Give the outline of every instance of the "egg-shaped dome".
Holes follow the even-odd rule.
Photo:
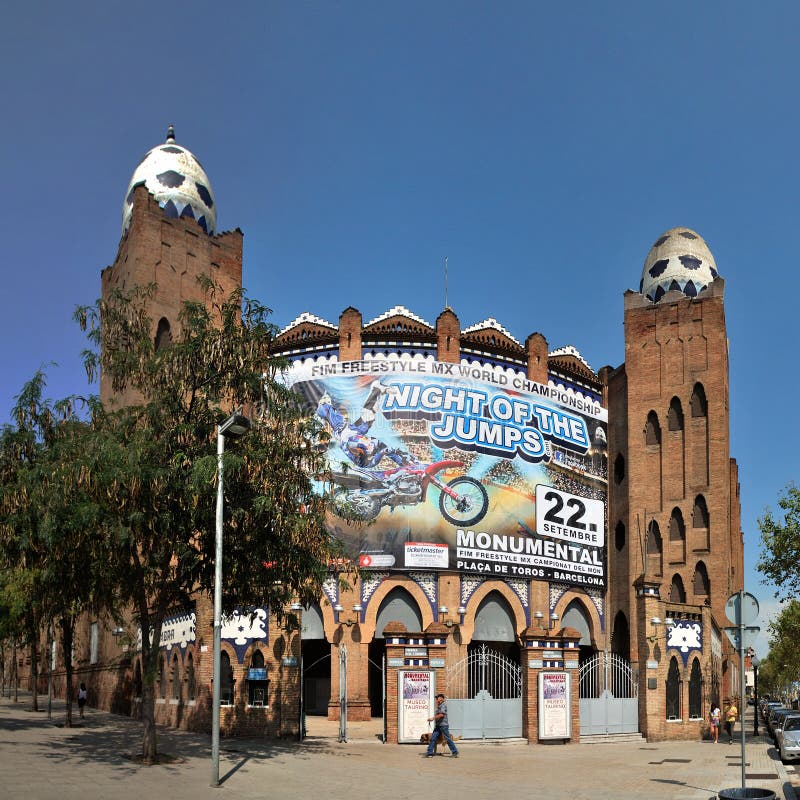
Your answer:
[[[694,297],[711,283],[718,275],[714,259],[705,241],[695,232],[685,227],[677,227],[667,231],[656,241],[645,259],[640,286],[640,293],[656,304],[668,290],[677,290],[690,297]]]
[[[126,232],[130,224],[134,189],[143,184],[154,197],[167,217],[192,217],[209,235],[216,232],[216,209],[210,182],[203,168],[195,156],[187,149],[175,143],[174,128],[170,124],[166,141],[150,150],[139,163],[130,181],[123,206],[122,233]]]

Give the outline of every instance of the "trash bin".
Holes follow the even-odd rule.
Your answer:
[[[776,794],[772,791],[767,789],[754,787],[733,788],[720,790],[718,794],[719,800],[777,800]]]

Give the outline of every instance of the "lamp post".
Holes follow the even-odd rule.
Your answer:
[[[760,661],[754,653],[751,657],[751,664],[753,668],[754,688],[754,736],[759,736],[758,715],[759,711],[758,704],[758,668]]]
[[[251,426],[250,420],[238,411],[233,414],[217,428],[217,452],[218,480],[216,510],[214,595],[213,650],[212,743],[212,774],[211,787],[219,787],[219,747],[221,668],[221,634],[223,523],[224,488],[223,483],[223,458],[226,438],[237,439],[245,435]]]

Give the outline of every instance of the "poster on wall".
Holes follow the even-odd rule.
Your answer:
[[[565,672],[539,672],[538,698],[539,718],[538,734],[540,740],[549,739],[570,739],[571,733],[570,674]]]
[[[538,384],[510,370],[467,363],[447,364],[412,356],[349,362],[293,362],[286,379],[329,434],[324,445],[327,470],[314,484],[330,501],[327,524],[363,569],[447,569],[500,577],[550,580],[587,587],[605,587],[605,508],[607,493],[607,412],[596,399],[550,385]]]
[[[401,743],[408,742],[419,743],[421,735],[431,730],[431,725],[428,721],[434,706],[434,673],[427,670],[416,670],[414,671],[399,671],[398,676],[398,738]]]

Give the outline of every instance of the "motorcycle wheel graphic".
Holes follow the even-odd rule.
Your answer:
[[[340,488],[335,491],[333,497],[333,505],[334,513],[344,519],[350,519],[354,518],[366,522],[372,521],[378,516],[381,507],[379,502],[371,496],[357,491],[350,491]]]
[[[463,527],[469,527],[476,524],[483,519],[488,510],[488,495],[484,486],[476,479],[466,476],[460,476],[446,483],[457,495],[456,499],[444,492],[440,492],[439,505],[441,514],[447,521],[456,526]]]

